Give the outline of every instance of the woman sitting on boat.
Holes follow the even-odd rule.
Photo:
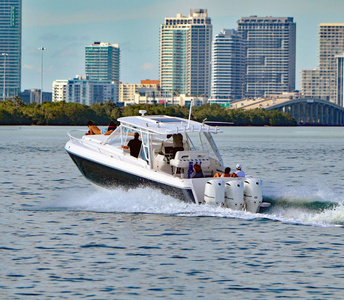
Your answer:
[[[89,121],[87,125],[88,125],[89,131],[87,134],[90,135],[94,135],[101,134],[101,130],[95,125],[94,125],[92,121]]]
[[[218,173],[215,174],[214,177],[231,177],[230,172],[231,172],[231,168],[230,167],[226,167],[225,169],[225,173],[224,174]]]
[[[204,178],[204,177],[201,166],[197,164],[195,164],[193,168],[194,172],[191,174],[191,178]]]
[[[104,134],[105,135],[109,135],[115,130],[116,130],[117,127],[115,122],[114,121],[110,121],[110,122],[106,131]]]

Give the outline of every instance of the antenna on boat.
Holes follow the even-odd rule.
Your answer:
[[[190,126],[191,114],[193,102],[193,100],[191,100],[190,105],[189,113],[188,124],[188,129]]]
[[[148,112],[145,110],[139,110],[139,112],[141,115],[142,116],[146,115],[144,114]]]

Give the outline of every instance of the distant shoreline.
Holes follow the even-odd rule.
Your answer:
[[[119,107],[114,103],[110,101],[103,103],[97,103],[87,106],[82,104],[61,102],[45,102],[41,105],[37,104],[26,104],[19,98],[13,98],[12,100],[0,101],[0,125],[39,125],[62,126],[86,126],[89,120],[98,125],[108,125],[110,121],[115,121],[121,117],[132,116],[139,115],[139,110],[146,110],[148,115],[164,115],[175,116],[188,119],[189,115],[189,108],[184,106],[176,106],[150,105],[144,104]],[[289,114],[273,110],[269,111],[261,109],[244,110],[242,109],[228,109],[216,104],[206,104],[201,106],[193,107],[192,112],[192,119],[199,122],[214,126],[296,126],[296,122]]]

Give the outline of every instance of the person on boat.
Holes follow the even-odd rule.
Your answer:
[[[225,173],[221,176],[224,177],[231,177],[230,172],[231,172],[231,168],[230,167],[226,167],[225,169]]]
[[[105,135],[110,135],[117,127],[115,122],[114,121],[110,121],[110,122],[106,131],[104,134]]]
[[[127,146],[121,146],[126,149],[130,148],[130,155],[134,157],[138,158],[138,154],[139,155],[142,143],[143,142],[139,140],[139,133],[135,132],[134,137],[135,138],[129,141]]]
[[[89,121],[87,125],[88,125],[89,130],[88,135],[94,135],[101,134],[101,130],[95,125],[94,125],[92,121]]]
[[[194,172],[191,174],[191,178],[204,178],[204,177],[201,166],[197,164],[196,163],[193,167]]]
[[[232,173],[232,176],[235,177],[245,177],[245,173],[242,169],[242,166],[239,164],[237,164],[236,167],[236,171]]]
[[[177,133],[179,134],[167,135],[167,138],[170,138],[172,135],[173,141],[173,148],[170,152],[170,154],[171,152],[174,159],[176,152],[180,151],[184,151],[183,142],[183,135],[181,133]]]
[[[216,177],[231,177],[230,171],[231,173],[231,169],[230,167],[226,167],[225,169],[225,173],[224,174],[220,173],[217,173],[213,176]]]

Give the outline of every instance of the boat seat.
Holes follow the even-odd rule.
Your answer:
[[[213,177],[213,171],[211,169],[207,169],[203,168],[202,170],[204,177]]]
[[[176,153],[175,158],[170,160],[170,165],[179,168],[188,168],[189,166],[190,161],[194,164],[200,164],[201,166],[206,168],[210,166],[209,152],[207,151],[179,151],[177,152]]]

